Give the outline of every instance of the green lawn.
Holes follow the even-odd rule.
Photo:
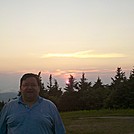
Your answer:
[[[67,112],[61,113],[61,116],[63,120],[67,133],[68,134],[134,134],[134,110],[93,110],[89,111],[83,111]]]

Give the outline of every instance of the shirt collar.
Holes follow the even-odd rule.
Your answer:
[[[22,97],[21,95],[18,99],[18,103],[20,104],[24,104],[23,99],[22,101]],[[39,96],[36,103],[41,103],[43,99],[43,98]]]

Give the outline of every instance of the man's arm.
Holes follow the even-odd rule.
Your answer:
[[[62,120],[58,110],[56,106],[54,104],[52,108],[53,108],[52,112],[53,110],[52,114],[53,112],[54,123],[54,127],[55,131],[54,129],[55,133],[56,134],[66,134],[65,128]]]

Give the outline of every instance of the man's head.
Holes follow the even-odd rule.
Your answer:
[[[23,101],[27,102],[26,101],[30,102],[30,101],[32,102],[33,100],[33,102],[37,100],[37,98],[39,95],[41,84],[41,82],[39,76],[35,74],[31,73],[27,73],[25,74],[24,74],[20,80],[20,90],[23,100]]]
[[[40,79],[38,75],[33,73],[27,73],[25,74],[24,74],[20,80],[20,87],[22,84],[22,82],[28,78],[33,77],[35,78],[39,86],[41,85],[41,83]]]

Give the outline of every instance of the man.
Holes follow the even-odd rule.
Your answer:
[[[39,76],[35,74],[32,73],[28,73],[23,75],[20,81],[20,88],[21,96],[18,98],[7,103],[4,107],[1,112],[0,121],[0,134],[65,134],[65,129],[59,113],[55,105],[50,101],[43,98],[39,96],[39,93],[41,88],[41,84]]]

